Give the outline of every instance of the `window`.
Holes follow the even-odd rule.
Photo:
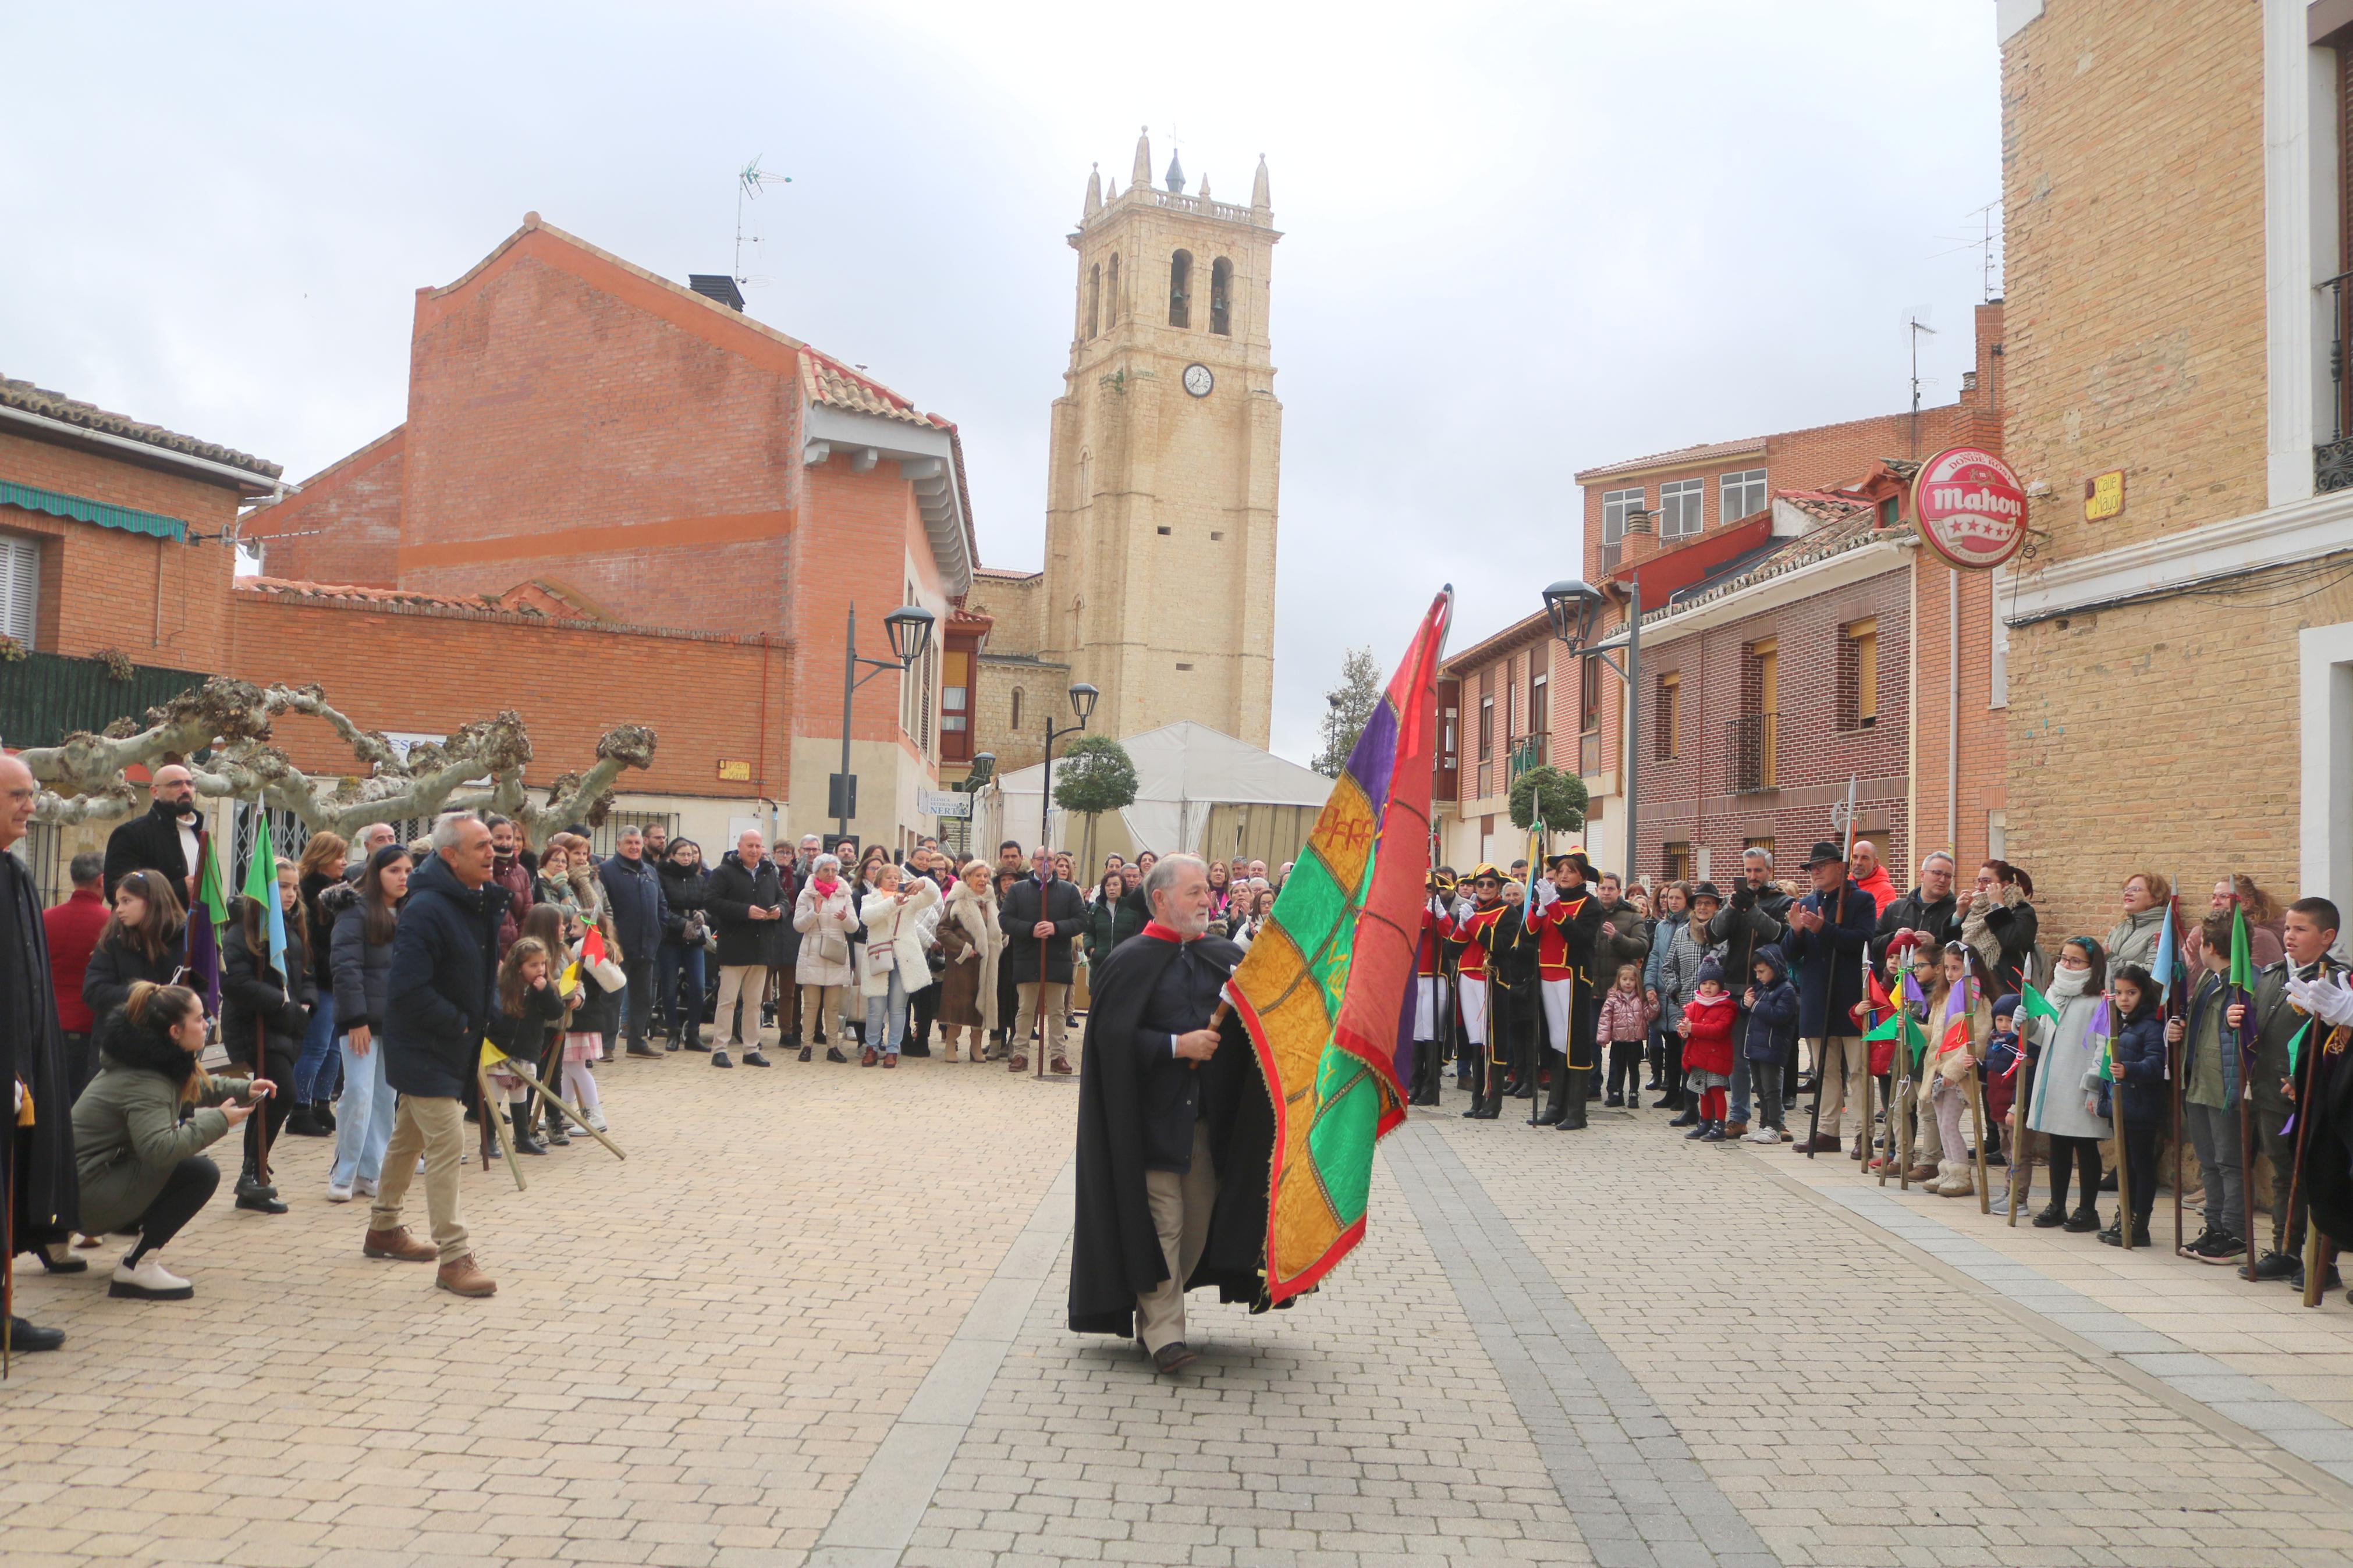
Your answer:
[[[1492,691],[1492,667],[1481,672],[1481,694],[1478,726],[1478,795],[1482,799],[1492,793],[1494,706]]]
[[[1756,685],[1757,746],[1756,775],[1759,790],[1776,789],[1776,768],[1778,702],[1778,641],[1770,639],[1753,645],[1750,651]]]
[[[1529,691],[1527,732],[1532,736],[1546,733],[1548,729],[1548,669],[1535,668],[1532,658],[1532,676]]]
[[[35,647],[37,626],[39,544],[36,540],[0,535],[0,635],[6,635],[28,651]]]
[[[1172,536],[1172,526],[1162,525],[1155,528],[1156,536]]]
[[[1114,252],[1108,260],[1106,327],[1116,324],[1121,313],[1120,279],[1120,256]]]
[[[1602,543],[1614,546],[1623,539],[1628,514],[1643,509],[1645,489],[1635,488],[1605,492],[1602,499]]]
[[[1168,325],[1178,328],[1189,328],[1189,290],[1192,258],[1188,251],[1180,249],[1172,254],[1168,305]]]
[[[1577,771],[1582,774],[1599,773],[1602,768],[1600,725],[1601,676],[1600,662],[1598,658],[1588,658],[1579,660],[1579,693]]]
[[[1894,529],[1899,526],[1902,521],[1900,497],[1893,495],[1883,498],[1877,504],[1876,526],[1883,530]]]
[[[1085,337],[1091,339],[1099,334],[1100,327],[1102,267],[1098,264],[1090,268],[1086,310]]]
[[[1692,847],[1687,841],[1666,842],[1662,847],[1663,878],[1668,882],[1680,881],[1688,883],[1694,879]]]
[[[1010,709],[1008,728],[1018,732],[1022,721],[1023,689],[1017,687],[1010,690]]]
[[[1842,629],[1841,640],[1841,678],[1843,728],[1862,729],[1875,726],[1878,648],[1875,618],[1855,622]]]
[[[1664,482],[1661,486],[1661,516],[1660,533],[1662,538],[1674,538],[1696,535],[1704,528],[1704,479],[1694,479]]]
[[[969,649],[953,648],[944,657],[941,702],[942,761],[966,762],[973,756],[971,726],[973,654]]]
[[[1181,672],[1189,672],[1195,668],[1195,664],[1188,662],[1177,662],[1175,668]]]
[[[1755,468],[1722,475],[1719,480],[1719,520],[1726,522],[1748,517],[1765,510],[1768,503],[1766,469]]]
[[[2010,626],[2004,622],[1997,581],[1989,585],[1996,590],[1990,595],[1989,708],[2000,709],[2008,707],[2007,661],[2010,646]]]
[[[1229,259],[1219,258],[1212,263],[1209,331],[1216,335],[1230,335],[1230,303],[1232,268]]]
[[[1666,672],[1658,677],[1656,704],[1654,755],[1657,760],[1672,760],[1679,757],[1681,717],[1679,672]]]

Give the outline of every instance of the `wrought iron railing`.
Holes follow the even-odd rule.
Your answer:
[[[2316,489],[2324,492],[2353,487],[2353,406],[2348,406],[2348,338],[2353,338],[2353,298],[2348,298],[2348,284],[2353,282],[2353,272],[2343,272],[2315,286],[2316,289],[2328,291],[2330,329],[2329,372],[2332,386],[2332,405],[2323,440],[2316,445],[2315,462]]]
[[[1735,794],[1758,793],[1777,788],[1776,768],[1777,713],[1765,712],[1742,715],[1731,721],[1728,727],[1730,787]]]

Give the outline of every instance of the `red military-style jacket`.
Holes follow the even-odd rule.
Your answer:
[[[1475,908],[1460,919],[1448,923],[1446,937],[1461,947],[1457,972],[1465,978],[1486,979],[1492,946],[1496,939],[1495,927],[1509,906],[1500,902],[1483,909]]]
[[[1424,979],[1434,978],[1441,973],[1444,942],[1451,931],[1451,922],[1440,910],[1425,903],[1417,952],[1417,975]]]
[[[1589,987],[1594,982],[1590,969],[1596,937],[1606,917],[1599,898],[1588,889],[1561,896],[1537,912],[1535,920],[1538,940],[1538,968],[1540,978],[1546,981],[1574,979]]]

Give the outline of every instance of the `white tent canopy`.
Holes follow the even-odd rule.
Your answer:
[[[1198,722],[1182,720],[1123,740],[1139,782],[1135,801],[1118,815],[1135,850],[1201,853],[1213,809],[1222,805],[1261,805],[1322,808],[1333,780]],[[1002,775],[977,803],[973,847],[983,855],[1004,838],[1034,844],[1043,806],[1044,766],[1037,763]],[[1057,807],[1052,814],[1050,840],[1067,847],[1075,824]]]

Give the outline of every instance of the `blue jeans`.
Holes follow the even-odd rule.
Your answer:
[[[292,1099],[298,1105],[328,1099],[336,1077],[334,1017],[335,1005],[332,990],[322,994],[315,1002],[293,1076]]]
[[[909,997],[899,972],[895,968],[890,972],[890,987],[886,995],[867,995],[865,1012],[866,1045],[882,1055],[894,1057],[900,1054],[908,1019]]]
[[[354,1053],[347,1037],[338,1042],[345,1083],[338,1110],[335,1149],[329,1179],[332,1185],[349,1185],[356,1178],[378,1181],[393,1131],[396,1097],[385,1079],[385,1051],[380,1038],[374,1040],[364,1057]]]
[[[664,942],[658,950],[655,1010],[667,1021],[672,1040],[700,1039],[701,1010],[704,999],[706,951],[702,946]]]

